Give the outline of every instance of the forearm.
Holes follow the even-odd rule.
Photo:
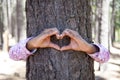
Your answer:
[[[26,48],[30,51],[32,51],[37,48],[35,44],[36,40],[34,38],[30,38],[27,42],[26,44]]]
[[[86,47],[88,47],[86,51],[84,51],[88,54],[92,54],[98,52],[99,52],[100,48],[99,50],[99,46],[98,48],[97,45],[92,44],[88,44],[90,45]]]

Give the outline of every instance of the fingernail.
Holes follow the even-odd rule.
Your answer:
[[[58,34],[56,35],[57,39],[60,39],[60,36]]]
[[[60,36],[60,39],[64,38],[63,37],[62,33]]]

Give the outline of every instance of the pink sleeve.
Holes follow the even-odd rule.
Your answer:
[[[28,56],[32,54],[30,51],[26,49],[26,43],[27,43],[29,39],[30,39],[32,38],[28,38],[28,39],[21,41],[14,46],[10,48],[9,53],[10,58],[14,60],[26,60]]]
[[[110,52],[103,46],[99,44],[93,44],[95,45],[100,48],[98,49],[101,51],[91,54],[88,55],[90,56],[96,61],[100,63],[103,63],[108,61],[110,56]]]

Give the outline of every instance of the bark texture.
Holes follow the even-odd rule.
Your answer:
[[[61,32],[67,28],[74,30],[79,32],[79,33],[83,38],[89,42],[91,42],[91,22],[90,17],[91,11],[90,4],[90,0],[27,0],[26,2],[26,6],[27,24],[27,37],[35,36],[39,34],[45,29],[55,27]],[[27,66],[26,64],[27,69],[26,76],[27,80],[94,80],[94,76],[93,61],[88,55],[83,52],[72,51],[72,50],[62,52],[51,48],[46,48],[44,49],[38,49],[36,53],[28,58],[27,61]],[[65,37],[65,38],[61,40],[57,40],[56,37],[52,36],[51,41],[52,41],[60,46],[68,45],[70,41],[69,37]]]

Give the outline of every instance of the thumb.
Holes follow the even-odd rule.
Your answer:
[[[71,45],[67,45],[69,46],[64,46],[60,49],[61,51],[68,50],[72,49]]]
[[[51,42],[50,42],[48,46],[49,47],[54,48],[58,50],[60,50],[60,47],[57,45]]]

